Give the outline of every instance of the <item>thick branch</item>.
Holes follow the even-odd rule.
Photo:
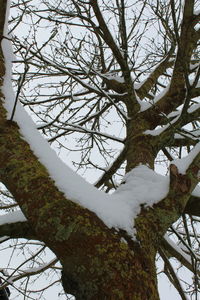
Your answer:
[[[192,264],[190,260],[190,257],[186,254],[180,249],[175,245],[173,247],[173,242],[171,241],[167,238],[163,238],[161,242],[162,247],[163,247],[168,254],[169,257],[174,257],[189,270],[192,272],[193,272],[193,268]]]
[[[0,235],[1,237],[6,236],[10,238],[18,238],[33,239],[37,239],[37,238],[34,232],[33,227],[32,229],[28,221],[24,222],[21,222],[9,223],[1,225],[0,226]]]
[[[142,114],[149,120],[153,120],[154,127],[158,125],[161,119],[158,113],[165,113],[166,115],[175,110],[175,108],[183,104],[186,98],[186,95],[192,97],[192,90],[188,91],[189,87],[189,78],[188,80],[189,72],[189,66],[191,58],[193,51],[197,45],[199,38],[194,28],[193,18],[194,18],[193,14],[194,0],[185,2],[183,17],[183,21],[181,27],[181,31],[177,54],[172,76],[169,88],[166,94],[162,97],[159,100],[153,108]]]
[[[139,89],[136,89],[137,94],[138,94],[141,99],[147,97],[147,96],[149,92],[154,86],[157,82],[158,78],[165,72],[167,68],[172,67],[174,63],[174,61],[169,61],[174,51],[174,47],[171,47],[171,48],[168,54],[156,67],[153,71],[148,77]]]
[[[98,188],[107,181],[111,179],[112,176],[117,170],[125,160],[126,156],[126,152],[127,150],[126,146],[125,146],[121,153],[120,153],[116,159],[112,164],[108,170],[106,170],[106,171],[98,181],[95,185]]]
[[[103,36],[104,40],[107,44],[112,50],[115,57],[117,61],[121,67],[123,71],[125,71],[127,70],[127,66],[123,57],[111,34],[108,28],[100,10],[98,3],[98,1],[91,0],[90,3],[94,11],[96,17],[99,23],[100,28],[103,33]]]
[[[153,129],[157,126],[159,125],[168,124],[171,120],[171,118],[165,117],[164,116],[164,115],[168,116],[171,112],[176,111],[176,110],[180,105],[184,103],[186,88],[182,87],[179,92],[176,93],[176,90],[170,90],[164,94],[162,98],[148,109],[140,113],[141,117],[149,121],[150,125],[150,128]],[[197,109],[193,112],[191,114],[190,109],[189,109],[187,114],[183,115],[185,116],[179,120],[181,126],[183,126],[189,122],[190,122],[199,118],[199,109]],[[190,99],[196,98],[196,97],[200,96],[200,88],[194,88],[190,90]]]
[[[167,270],[166,274],[172,283],[179,293],[181,297],[182,300],[187,300],[187,299],[182,288],[177,276],[168,258],[165,254],[165,253],[161,247],[159,250],[159,254],[160,254],[165,264],[165,269]]]

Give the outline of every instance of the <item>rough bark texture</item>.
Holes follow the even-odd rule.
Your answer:
[[[179,176],[176,169],[172,169],[172,193],[152,209],[144,209],[136,220],[137,241],[133,241],[123,232],[117,232],[109,229],[98,219],[96,215],[65,198],[63,194],[55,187],[46,170],[38,161],[30,149],[28,144],[21,138],[16,123],[5,121],[5,112],[1,105],[0,140],[0,148],[1,180],[13,195],[23,211],[35,233],[36,238],[43,241],[59,258],[63,267],[63,285],[67,293],[73,294],[79,299],[159,299],[157,288],[155,264],[155,256],[162,236],[170,224],[176,220],[183,209],[191,191],[191,180],[186,176],[177,180]],[[174,204],[175,196],[178,209]]]
[[[19,135],[18,128],[15,123],[11,123],[4,120],[0,126],[0,151],[2,154],[0,159],[1,169],[1,180],[11,192],[20,206],[28,220],[31,228],[33,228],[37,239],[44,241],[47,246],[55,253],[60,260],[63,266],[63,284],[66,292],[76,295],[77,299],[158,299],[156,277],[156,272],[154,262],[156,251],[158,241],[154,242],[155,238],[146,240],[146,236],[149,236],[149,224],[145,221],[138,233],[144,240],[140,245],[140,237],[136,243],[130,239],[126,234],[122,232],[118,233],[108,229],[94,214],[70,201],[65,198],[62,193],[57,190],[44,167],[38,161],[27,144]]]

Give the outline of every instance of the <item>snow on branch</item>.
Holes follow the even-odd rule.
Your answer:
[[[23,211],[13,211],[15,212],[11,212],[7,214],[3,215],[0,216],[0,226],[5,224],[9,224],[19,222],[26,222],[27,220],[22,212]]]
[[[35,234],[31,228],[25,217],[21,211],[14,211],[16,212],[11,212],[7,214],[1,215],[0,216],[0,243],[1,243],[8,239],[13,238],[19,238],[32,239],[36,239]]]
[[[199,198],[200,198],[200,187],[198,184],[193,191],[192,194],[192,196]]]
[[[11,77],[12,73],[12,51],[10,43],[8,39],[3,39],[2,45],[5,61],[6,73],[4,77],[3,92],[5,99],[4,106],[7,111],[7,118],[10,119],[10,116],[13,115],[13,120],[18,124],[22,138],[29,144],[31,149],[48,171],[50,176],[54,181],[59,190],[65,194],[66,198],[93,212],[109,227],[119,228],[123,229],[132,236],[135,232],[134,225],[134,220],[141,210],[141,205],[150,206],[158,202],[167,195],[169,187],[169,178],[158,174],[144,165],[139,166],[126,175],[124,182],[118,190],[114,194],[110,195],[98,190],[70,169],[57,155],[55,151],[51,149],[48,143],[40,134],[37,130],[36,126],[19,102],[15,103],[15,96],[12,87]],[[19,212],[9,216],[10,223],[15,216],[18,220],[25,221],[24,217]],[[6,36],[8,26],[6,21],[4,32]],[[3,217],[2,222],[6,222],[5,217]],[[15,112],[12,111],[15,106]]]
[[[50,262],[43,264],[38,267],[25,269],[26,270],[19,270],[20,275],[16,275],[9,278],[9,283],[12,283],[21,279],[25,277],[32,276],[39,274],[50,268],[51,268],[59,261],[57,260],[59,259],[55,258],[50,261]],[[6,287],[6,284],[5,285]]]
[[[49,140],[47,141],[51,142],[57,139],[57,138],[70,131],[82,132],[88,134],[92,135],[96,135],[100,136],[105,137],[108,139],[110,139],[116,141],[120,143],[124,143],[124,139],[116,137],[117,136],[106,134],[108,133],[101,132],[94,130],[92,130],[85,128],[82,126],[75,124],[71,124],[67,123],[66,125],[67,126],[63,128],[63,132],[53,137],[49,138]]]
[[[4,282],[5,283],[1,284],[1,289],[6,287],[9,285],[13,285],[14,283],[15,282],[22,279],[22,278],[27,277],[33,276],[41,273],[49,269],[49,268],[53,268],[58,261],[58,259],[56,258],[54,258],[47,263],[42,264],[38,267],[30,268],[22,270],[21,269],[17,270],[14,270],[14,272],[18,271],[19,274],[17,275],[9,275],[6,269],[2,270],[4,271],[4,274],[6,270],[7,275],[6,273],[7,278],[4,278]],[[34,257],[31,257],[31,258],[22,263],[23,264],[27,262]]]
[[[0,243],[2,243],[6,241],[11,237],[8,236],[4,236],[0,238]]]
[[[180,159],[173,160],[171,163],[171,165],[175,165],[178,169],[179,174],[185,174],[190,166],[194,160],[200,153],[200,142],[198,142],[187,156]]]

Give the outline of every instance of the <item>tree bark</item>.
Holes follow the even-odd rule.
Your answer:
[[[20,136],[19,129],[16,123],[7,121],[5,110],[1,104],[0,109],[0,162],[1,168],[0,179],[12,194],[27,218],[30,227],[33,231],[37,239],[42,241],[53,251],[60,261],[63,267],[62,283],[66,292],[75,295],[77,299],[117,299],[154,300],[159,299],[157,284],[155,262],[155,256],[160,244],[160,240],[169,225],[175,221],[180,215],[177,211],[177,207],[173,204],[175,197],[178,204],[178,198],[183,199],[184,192],[186,204],[192,187],[186,179],[181,178],[182,185],[175,184],[179,175],[174,170],[174,176],[172,181],[173,193],[152,209],[143,209],[135,221],[137,231],[136,240],[132,240],[125,232],[107,228],[104,224],[95,214],[67,199],[57,188],[44,167],[33,153],[25,140]]]
[[[34,155],[25,141],[21,138],[15,123],[11,123],[1,119],[0,134],[0,148],[1,180],[11,192],[23,211],[28,220],[30,227],[34,229],[35,235],[37,239],[43,241],[56,255],[60,260],[63,267],[63,285],[66,292],[73,294],[79,299],[159,299],[157,289],[155,263],[156,245],[152,244],[152,241],[133,241],[123,232],[115,232],[114,229],[108,229],[98,217],[93,213],[66,199],[62,193],[58,191],[45,169]],[[149,235],[149,231],[142,234],[144,240],[144,235]]]
[[[67,199],[62,192],[58,189],[45,168],[31,150],[28,143],[21,137],[17,123],[6,120],[6,112],[3,106],[4,97],[1,92],[0,115],[0,179],[12,194],[28,220],[24,226],[19,225],[20,234],[24,234],[28,238],[34,237],[44,242],[55,254],[62,264],[62,281],[65,292],[75,295],[77,300],[129,299],[134,300],[159,300],[155,262],[156,253],[160,246],[162,236],[170,225],[175,222],[184,210],[189,199],[190,194],[197,182],[198,168],[192,167],[185,176],[180,174],[174,165],[171,169],[170,191],[168,195],[152,208],[141,207],[141,212],[135,220],[136,235],[134,239],[121,230],[110,229],[92,212]],[[150,121],[144,122],[141,114],[137,121],[134,116],[135,110],[130,117],[134,118],[127,124],[127,172],[139,164],[148,164],[152,169],[157,150],[154,146],[155,139],[144,134],[145,130],[149,127]],[[1,84],[5,71],[3,57],[1,54],[0,66]],[[121,61],[121,53],[113,47],[113,41],[107,38],[108,42],[115,51]],[[0,10],[0,16],[5,16],[5,4]],[[4,231],[12,230],[12,226],[4,227]],[[94,1],[90,1],[94,8],[96,7]],[[0,23],[1,28],[0,33],[2,37],[2,24]],[[200,158],[195,163],[199,163]]]
[[[2,181],[12,194],[24,213],[30,226],[33,230],[37,239],[43,241],[56,255],[60,260],[63,267],[63,285],[66,292],[74,294],[79,299],[159,299],[157,289],[155,264],[156,244],[147,242],[133,241],[123,232],[115,232],[115,230],[107,228],[101,220],[93,213],[66,199],[62,193],[55,187],[46,170],[40,163],[31,150],[29,146],[21,137],[18,130],[18,126],[13,122],[8,122],[5,118],[5,111],[1,105],[0,126],[0,160],[1,168],[0,177]]]
[[[137,231],[136,240],[132,240],[125,232],[107,228],[103,222],[93,213],[68,200],[55,186],[44,167],[40,163],[24,140],[20,136],[17,125],[4,120],[5,113],[1,115],[0,130],[0,149],[1,179],[14,196],[28,220],[30,227],[34,229],[36,238],[44,242],[56,255],[61,262],[63,269],[62,281],[65,291],[74,295],[79,299],[155,299],[159,299],[157,288],[155,257],[161,238],[168,227],[172,223],[180,216],[174,203],[174,196],[179,207],[179,197],[182,202],[182,211],[184,206],[183,198],[187,202],[192,187],[186,177],[181,177],[179,185],[174,183],[177,181],[178,175],[174,169],[172,180],[173,192],[152,209],[143,209],[135,221]]]

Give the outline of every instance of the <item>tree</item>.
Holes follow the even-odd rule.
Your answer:
[[[11,17],[11,29],[14,51],[16,57],[14,70],[15,96],[9,93],[9,76],[8,72],[9,58],[7,54],[9,37],[3,31],[7,1],[1,0],[1,38],[4,49],[1,53],[0,163],[1,167],[0,179],[4,187],[3,193],[11,198],[11,204],[19,207],[25,216],[23,221],[18,211],[2,217],[0,232],[2,237],[21,238],[40,241],[54,253],[62,266],[62,284],[65,292],[73,295],[78,299],[159,299],[156,270],[156,254],[160,255],[164,262],[164,270],[182,298],[186,300],[186,293],[169,260],[173,256],[194,274],[188,293],[196,299],[199,291],[199,243],[198,224],[200,215],[199,188],[200,149],[199,136],[200,89],[199,84],[200,69],[199,60],[200,17],[198,1],[153,1],[149,0],[143,1],[93,1],[73,0],[65,1],[19,0],[13,2],[13,13]],[[94,187],[86,183],[66,167],[56,156],[44,140],[61,151],[80,151],[80,159],[73,164],[81,172],[96,168],[101,174]],[[19,102],[29,110],[43,138],[37,132]],[[167,175],[158,175],[154,169],[160,161]],[[21,29],[26,23],[29,29],[21,34]],[[168,238],[172,233],[176,238],[176,242]],[[45,38],[38,38],[45,28]],[[23,276],[18,275],[11,279],[17,280]],[[47,266],[42,266],[37,272],[43,271]],[[58,260],[54,260],[47,267],[51,266]],[[31,276],[31,270],[24,275]]]

